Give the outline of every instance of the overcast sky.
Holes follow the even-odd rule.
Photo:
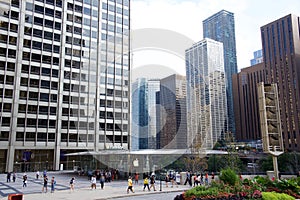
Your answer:
[[[236,40],[238,68],[240,69],[250,66],[250,61],[253,57],[253,52],[261,48],[260,27],[282,17],[291,13],[300,16],[300,0],[131,0],[131,27],[133,31],[147,28],[164,29],[169,30],[175,34],[181,34],[191,40],[197,42],[203,39],[202,26],[202,21],[207,18],[223,9],[227,10],[234,13],[235,19]],[[169,67],[181,74],[185,74],[184,49],[182,55],[172,53],[172,47],[166,51],[160,49],[156,47],[148,47],[143,50],[137,50],[133,49],[133,68],[152,65],[157,65]],[[160,38],[163,42],[166,38]],[[134,37],[132,42],[135,43]]]

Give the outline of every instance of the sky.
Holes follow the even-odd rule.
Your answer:
[[[234,13],[238,69],[249,67],[254,51],[261,49],[261,44],[260,27],[287,15],[292,14],[300,16],[300,0],[131,0],[131,28],[133,32],[132,37],[132,51],[133,77],[144,76],[141,71],[147,71],[145,69],[152,65],[162,69],[164,67],[171,72],[175,71],[180,74],[184,75],[185,71],[184,50],[189,47],[193,43],[203,40],[202,21],[223,9]],[[162,43],[166,42],[170,45],[164,46],[157,44],[144,44],[140,39],[135,39],[135,35],[139,36],[144,35],[143,40],[156,39]],[[155,29],[156,34],[163,30],[169,30],[171,36],[166,36],[160,37],[151,33],[150,29]],[[180,43],[177,47],[171,46],[175,44]],[[155,71],[153,73],[159,74],[154,66]],[[181,47],[181,52],[176,51]],[[148,70],[147,74],[151,74]]]

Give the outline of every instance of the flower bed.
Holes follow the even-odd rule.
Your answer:
[[[244,179],[243,181],[230,176],[238,176],[232,173],[232,171],[228,172],[221,171],[225,175],[220,177],[220,181],[216,181],[211,183],[211,185],[207,187],[203,186],[198,186],[187,191],[182,194],[182,195],[175,198],[177,200],[249,200],[259,199],[268,200],[292,200],[296,198],[300,200],[300,178],[296,178],[272,181],[268,178],[258,176],[251,180],[249,179]]]

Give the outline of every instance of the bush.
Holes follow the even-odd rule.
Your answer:
[[[206,188],[203,186],[198,186],[185,192],[185,197],[190,197],[194,196],[196,197],[211,196],[215,196],[219,194],[217,193],[219,193],[217,188]]]
[[[295,198],[286,194],[282,193],[270,192],[262,192],[262,199],[265,200],[295,200]]]
[[[237,175],[233,170],[228,168],[229,169],[226,169],[222,170],[220,175],[219,178],[221,180],[226,184],[228,184],[234,186],[238,181],[239,180]]]

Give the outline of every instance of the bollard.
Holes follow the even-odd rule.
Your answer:
[[[160,191],[162,191],[162,178],[160,176]]]

